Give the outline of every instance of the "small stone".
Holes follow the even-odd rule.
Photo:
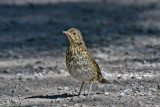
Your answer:
[[[132,86],[132,90],[135,91],[138,89],[136,86]]]
[[[39,73],[39,77],[42,78],[43,76],[43,74],[41,73]]]
[[[149,88],[150,91],[154,92],[158,91],[157,90],[153,88]]]
[[[88,95],[88,91],[86,89],[84,92],[84,95]]]
[[[14,93],[17,91],[13,89],[11,92]]]
[[[63,104],[62,107],[67,107],[67,104]]]
[[[54,101],[59,102],[62,100],[59,98],[58,98]]]
[[[70,89],[68,87],[64,87],[65,92],[66,91]]]
[[[22,71],[18,70],[14,72],[18,73],[22,73]]]
[[[98,85],[98,89],[104,89],[104,85],[102,84],[103,85]]]
[[[125,89],[124,91],[125,95],[126,93],[127,95],[132,93],[132,89]]]
[[[141,101],[139,101],[138,104],[139,105],[141,106],[145,104]]]
[[[61,70],[60,69],[58,73],[62,74],[63,73],[66,71],[62,69]]]
[[[148,95],[151,96],[153,94],[150,92],[148,92]]]
[[[151,104],[151,102],[149,101],[147,101],[146,104]]]
[[[37,60],[36,62],[35,60],[35,64],[41,64],[43,62],[41,60]]]
[[[138,92],[140,93],[136,93],[139,94],[141,96],[143,96],[147,93],[143,92]]]
[[[81,97],[79,96],[75,96],[71,98],[72,101],[76,101],[80,100]]]
[[[116,97],[123,97],[125,94],[126,93],[121,93]]]
[[[81,107],[87,107],[87,106],[83,104]]]
[[[156,98],[156,96],[154,95],[152,95],[151,98]]]
[[[109,107],[117,107],[114,105],[109,105]]]
[[[53,74],[53,71],[49,71],[48,74]]]
[[[74,105],[74,107],[78,107],[82,106],[78,103]]]
[[[12,99],[11,102],[14,103],[18,103],[18,100],[14,99]]]
[[[63,88],[61,87],[56,88],[59,90],[63,90]]]
[[[81,95],[78,96],[81,98],[85,98],[85,96]]]
[[[97,95],[93,96],[94,95],[90,96],[90,99],[95,100],[95,96]]]
[[[8,69],[4,69],[3,72],[5,73],[9,73],[12,72]]]
[[[25,91],[29,91],[31,89],[29,87],[25,87]]]
[[[24,64],[24,68],[31,68],[32,66],[30,63],[25,65]]]
[[[104,95],[108,96],[110,93],[109,92],[105,92]]]
[[[42,70],[46,68],[42,65],[40,65],[37,67],[41,70]]]

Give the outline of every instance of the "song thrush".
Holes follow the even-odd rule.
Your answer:
[[[89,92],[88,90],[88,94],[89,96],[92,87],[93,81],[96,80],[101,83],[105,83],[110,84],[110,82],[103,77],[99,67],[95,60],[93,58],[90,54],[86,46],[84,41],[83,40],[81,32],[77,29],[76,28],[72,28],[66,31],[63,31],[63,33],[67,35],[69,42],[69,46],[66,52],[66,65],[70,75],[74,77],[76,79],[82,81],[82,84],[79,92],[78,95],[79,96],[81,92],[82,88],[86,81],[89,81],[90,85]]]

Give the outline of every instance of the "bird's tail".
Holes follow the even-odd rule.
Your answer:
[[[103,84],[107,83],[105,84],[112,84],[101,75],[99,75],[97,79],[98,82]]]

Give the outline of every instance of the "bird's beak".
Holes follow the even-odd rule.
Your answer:
[[[66,31],[61,32],[65,34],[68,35],[68,32]]]
[[[70,44],[71,43],[73,42],[72,38],[71,38],[69,33],[67,31],[63,31],[64,35],[65,33],[68,38]]]

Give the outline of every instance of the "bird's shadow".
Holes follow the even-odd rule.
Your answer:
[[[41,95],[28,97],[24,98],[27,99],[37,98],[48,99],[52,99],[65,98],[77,96],[79,95],[72,94],[74,95],[70,94],[64,93],[66,94],[54,95],[44,95],[46,96]]]

